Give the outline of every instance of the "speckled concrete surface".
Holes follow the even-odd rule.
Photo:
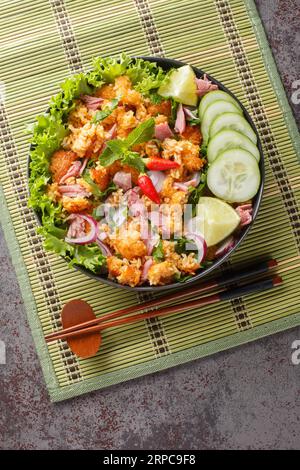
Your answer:
[[[7,344],[7,365],[0,365],[0,449],[80,449],[84,448],[101,449],[245,449],[300,448],[300,366],[291,365],[291,344],[296,339],[300,339],[300,328],[296,329],[205,359],[65,402],[53,405],[49,402],[40,367],[33,344],[19,289],[1,232],[0,245],[0,296],[2,304],[0,319],[0,338]],[[299,1],[289,0],[261,1],[256,1],[269,34],[270,41],[289,97],[292,91],[292,81],[300,79],[299,60],[299,31],[296,18],[296,3],[300,8]],[[293,106],[299,124],[300,105]]]

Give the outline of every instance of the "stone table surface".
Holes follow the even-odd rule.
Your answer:
[[[65,402],[51,405],[46,391],[40,365],[35,351],[18,285],[3,236],[1,231],[0,244],[0,294],[1,302],[0,333],[7,346],[7,365],[0,365],[0,448],[5,449],[225,449],[290,448],[300,448],[300,425],[299,402],[300,367],[291,364],[291,343],[300,337],[300,328],[295,329],[225,352],[156,374],[151,375]],[[293,82],[300,79],[299,58],[300,45],[299,18],[300,0],[256,0],[289,100],[293,92]],[[299,126],[300,116],[300,105],[291,103]]]

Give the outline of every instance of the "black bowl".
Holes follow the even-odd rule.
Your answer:
[[[233,252],[237,249],[248,233],[252,226],[257,215],[261,201],[263,192],[265,175],[264,161],[262,148],[258,133],[248,112],[239,100],[221,83],[208,74],[206,74],[208,78],[222,90],[231,95],[239,104],[243,111],[245,119],[246,119],[254,131],[257,137],[257,144],[260,155],[260,160],[259,164],[261,176],[261,181],[259,189],[253,200],[253,207],[252,222],[241,230],[239,237],[234,247],[221,257],[216,260],[212,265],[202,270],[192,278],[183,283],[182,282],[178,282],[161,286],[153,286],[133,287],[122,285],[115,281],[108,279],[106,275],[95,274],[88,270],[82,267],[75,267],[75,269],[83,273],[89,277],[109,285],[115,287],[131,291],[142,292],[157,292],[169,289],[183,288],[197,282],[197,281],[213,271],[229,258]],[[171,59],[156,57],[136,56],[133,58],[141,58],[150,62],[155,62],[163,69],[167,71],[171,68],[177,68],[188,64]],[[201,78],[206,72],[196,67],[192,67],[198,79]],[[28,177],[30,174],[30,157],[29,155],[28,164]],[[35,213],[39,224],[41,224],[41,219],[38,213]]]

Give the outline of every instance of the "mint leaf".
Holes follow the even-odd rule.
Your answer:
[[[136,169],[141,173],[145,173],[145,165],[139,153],[130,151],[128,151],[123,155],[122,159],[122,163],[130,166]]]
[[[92,122],[97,124],[103,120],[110,115],[113,111],[118,105],[119,100],[117,99],[113,99],[110,104],[106,106],[103,110],[99,111],[97,111],[93,117]]]
[[[116,140],[111,140],[106,143],[107,147],[115,154],[119,155],[120,157],[127,149],[127,147],[124,141],[120,139],[114,139]]]
[[[152,252],[152,256],[155,260],[155,261],[159,262],[163,260],[164,259],[164,255],[163,248],[162,240],[160,240],[158,244],[154,249]]]
[[[124,142],[126,144],[127,148],[130,148],[135,145],[138,144],[145,142],[149,140],[153,137],[154,133],[155,119],[151,118],[142,123],[132,131],[130,133],[127,137]]]
[[[145,168],[141,158],[139,156],[139,162],[137,159],[137,152],[127,152],[132,146],[150,140],[154,134],[154,128],[155,122],[152,117],[148,120],[143,122],[130,133],[125,140],[117,139],[111,140],[106,143],[106,147],[100,156],[99,160],[102,166],[108,166],[118,160],[123,156],[122,161],[136,168],[142,172],[146,169]]]
[[[119,160],[121,155],[117,153],[113,153],[111,149],[107,146],[103,152],[101,154],[99,158],[100,164],[105,167],[110,165],[114,163],[115,161]]]

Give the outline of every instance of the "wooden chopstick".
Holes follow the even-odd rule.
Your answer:
[[[105,329],[144,320],[152,317],[168,315],[169,314],[183,312],[197,307],[215,303],[220,301],[229,300],[252,293],[266,290],[275,287],[282,283],[282,279],[279,275],[272,278],[262,280],[255,283],[249,284],[226,290],[225,291],[198,299],[175,305],[163,307],[159,310],[136,314],[128,317],[120,318],[114,320],[110,316],[111,321],[103,321],[95,325],[83,328],[79,325],[80,328],[72,331],[62,330],[55,336],[45,338],[48,343],[57,340],[64,340],[90,333],[101,331]]]
[[[176,303],[191,295],[196,295],[202,293],[208,292],[216,288],[223,287],[238,282],[242,281],[247,278],[266,273],[278,264],[274,258],[260,263],[241,271],[233,271],[229,273],[226,273],[213,280],[206,283],[193,285],[192,287],[172,293],[161,296],[138,305],[132,306],[102,315],[102,316],[74,326],[61,330],[53,332],[46,336],[46,341],[56,337],[63,331],[66,333],[93,326],[108,320],[140,311],[149,308],[159,307],[167,302],[171,301]]]

